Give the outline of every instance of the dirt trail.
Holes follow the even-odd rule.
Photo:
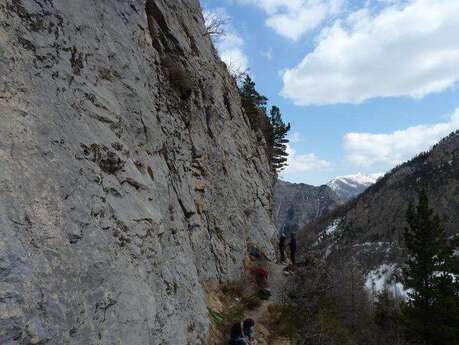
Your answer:
[[[264,258],[260,258],[248,257],[246,263],[247,275],[243,286],[235,286],[222,290],[220,286],[207,286],[206,302],[210,310],[216,313],[213,318],[214,322],[209,334],[208,345],[220,345],[227,344],[228,331],[235,321],[251,318],[255,320],[256,324],[256,338],[259,345],[293,345],[290,340],[277,337],[272,332],[272,310],[269,306],[277,307],[288,302],[288,291],[292,290],[293,276],[284,274],[285,265],[280,265],[269,261]],[[262,300],[256,297],[260,289],[266,283],[271,292],[271,297],[267,300]],[[268,272],[268,278],[267,282],[262,281],[261,286],[259,281],[255,277],[255,272],[258,267]],[[249,301],[257,301],[256,306],[250,307],[246,303]]]
[[[263,302],[261,306],[255,310],[247,311],[246,317],[252,318],[257,321],[264,315],[270,305],[275,304],[280,304],[284,302],[286,298],[287,284],[288,284],[289,276],[286,276],[283,272],[285,266],[273,263],[268,263],[266,269],[269,274],[268,282],[268,286],[271,290],[272,295],[270,299]]]
[[[246,311],[245,318],[251,318],[255,320],[258,326],[258,336],[257,334],[258,345],[291,345],[291,342],[287,339],[276,338],[275,335],[270,334],[270,330],[263,327],[263,321],[269,314],[269,306],[276,304],[283,304],[287,299],[289,285],[292,284],[292,276],[284,274],[285,265],[268,262],[265,267],[269,274],[268,283],[268,288],[270,288],[272,294],[270,299],[262,302],[262,303],[258,309]]]

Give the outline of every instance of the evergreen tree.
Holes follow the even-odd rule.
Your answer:
[[[290,125],[283,122],[281,113],[279,107],[273,106],[268,117],[267,112],[267,105],[268,99],[257,91],[255,83],[248,74],[240,88],[240,93],[243,107],[250,121],[251,125],[254,130],[261,130],[268,145],[267,150],[267,154],[270,160],[272,168],[277,173],[287,165],[287,142],[286,135],[290,129]]]
[[[268,117],[267,118],[266,106],[268,99],[264,96],[258,93],[256,89],[254,81],[247,75],[240,89],[240,94],[242,102],[242,105],[249,119],[250,123],[252,127],[255,131],[261,130],[264,136],[267,143],[270,144],[270,140],[272,133],[272,129]],[[270,157],[270,147],[267,152]]]
[[[264,96],[258,93],[255,86],[255,82],[251,79],[249,75],[247,75],[240,89],[240,93],[242,102],[242,105],[246,112],[249,116],[254,114],[261,113],[266,116],[266,106],[268,99]]]
[[[400,318],[399,301],[391,295],[391,294],[386,288],[382,292],[378,293],[374,306],[373,321],[376,328],[377,340],[377,344],[400,344],[402,339],[400,327]]]
[[[270,121],[272,129],[272,136],[271,140],[272,150],[272,165],[273,169],[277,172],[283,169],[287,164],[287,159],[288,155],[287,150],[287,145],[289,141],[286,137],[288,132],[290,129],[290,123],[286,124],[283,122],[282,117],[280,110],[277,106],[273,106],[270,112]]]
[[[419,202],[417,206],[410,205],[407,212],[407,220],[408,226],[404,233],[405,244],[409,254],[409,258],[403,270],[403,279],[406,288],[410,289],[409,300],[403,307],[403,320],[409,335],[417,340],[432,345],[459,345],[459,284],[457,280],[459,272],[458,260],[454,255],[454,242],[447,240],[439,219],[429,207],[428,197],[424,191],[419,194]]]

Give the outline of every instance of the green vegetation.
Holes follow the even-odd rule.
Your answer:
[[[391,293],[385,291],[371,299],[364,285],[365,281],[363,273],[355,260],[343,261],[341,256],[338,260],[324,260],[319,257],[308,256],[304,266],[298,268],[295,285],[292,289],[297,292],[295,298],[290,298],[285,305],[271,307],[269,316],[272,320],[268,326],[274,329],[274,334],[293,340],[293,344],[331,345],[414,345],[405,341],[400,325],[400,300],[394,298]]]
[[[270,112],[270,120],[272,131],[271,146],[272,144],[272,157],[271,159],[273,167],[276,171],[282,170],[287,164],[287,145],[289,141],[286,136],[290,129],[290,124],[285,124],[282,119],[282,115],[279,108],[277,106],[273,106]]]
[[[459,345],[459,283],[457,279],[459,272],[459,260],[454,254],[454,248],[458,245],[457,241],[447,240],[439,218],[429,207],[428,197],[424,191],[419,194],[419,202],[417,206],[410,205],[407,214],[407,221],[409,225],[406,229],[404,235],[406,247],[408,251],[409,258],[403,271],[404,285],[411,290],[409,302],[403,305],[403,321],[410,338],[432,345]]]
[[[240,88],[240,93],[243,107],[249,119],[251,125],[254,130],[261,130],[268,146],[267,152],[270,160],[272,169],[277,173],[283,169],[287,164],[287,145],[289,141],[286,137],[290,129],[290,124],[285,124],[282,119],[282,115],[278,106],[272,106],[269,117],[267,113],[267,107],[268,99],[256,90],[255,82],[247,75]]]
[[[358,261],[353,261],[352,246],[335,249],[335,255],[329,257],[325,260],[309,258],[304,269],[299,272],[300,278],[296,290],[301,292],[302,313],[309,315],[302,331],[303,338],[321,335],[320,344],[395,345],[459,345],[459,258],[454,255],[454,250],[459,247],[459,236],[447,238],[439,217],[435,215],[429,206],[428,198],[426,192],[420,192],[417,204],[409,206],[406,219],[408,225],[401,239],[395,239],[399,231],[395,228],[388,229],[388,240],[404,242],[404,255],[407,259],[401,275],[397,273],[395,277],[401,280],[409,294],[406,301],[397,298],[388,290],[370,297],[362,283],[365,267],[359,268]],[[354,231],[345,227],[346,238],[341,239],[346,243],[351,244],[365,235],[357,232],[361,229],[354,225]],[[339,208],[327,219],[316,225],[321,230],[341,214]],[[317,327],[324,314],[334,324],[333,329],[323,326]],[[340,329],[344,332],[339,336],[333,331]],[[381,239],[374,236],[373,242]],[[380,257],[375,263],[381,263]],[[366,263],[371,261],[369,256]]]

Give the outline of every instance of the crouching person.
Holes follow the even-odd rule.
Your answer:
[[[255,321],[252,319],[247,319],[242,322],[238,322],[233,325],[231,329],[231,337],[229,345],[256,345],[257,343],[255,339]]]

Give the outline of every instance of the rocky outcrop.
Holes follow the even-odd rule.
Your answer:
[[[105,1],[5,0],[0,5],[0,278],[0,344],[131,344],[204,344],[209,323],[203,287],[206,283],[236,280],[241,276],[247,240],[255,240],[268,256],[273,256],[272,241],[275,231],[270,219],[272,179],[262,134],[253,132],[246,116],[242,113],[237,88],[206,35],[198,0],[146,0]]]
[[[318,187],[305,184],[296,184],[278,180],[275,185],[273,190],[274,194],[273,212],[273,216],[276,226],[279,231],[283,229],[285,224],[289,223],[289,226],[298,229],[320,217],[328,211],[341,204],[342,202],[338,196],[334,192],[331,188],[325,185]],[[293,219],[289,219],[289,209]]]

